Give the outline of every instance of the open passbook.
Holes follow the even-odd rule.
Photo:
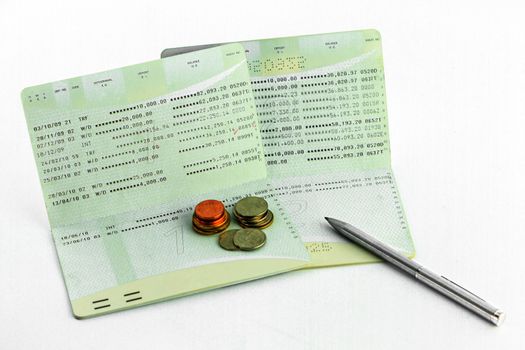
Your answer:
[[[376,259],[355,246],[340,240],[325,223],[324,216],[336,217],[352,223],[410,256],[415,253],[391,167],[380,35],[376,30],[358,31],[164,50],[163,59],[24,89],[22,96],[28,126],[53,236],[74,314],[80,318],[111,312],[301,268],[370,262]],[[264,196],[275,216],[273,225],[266,229],[267,244],[256,252],[226,251],[218,246],[216,238],[198,235],[191,228],[192,209],[199,201],[210,198],[221,199],[229,209],[239,199],[248,195]]]

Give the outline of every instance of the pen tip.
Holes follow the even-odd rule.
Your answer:
[[[326,221],[333,227],[337,229],[338,228],[344,226],[345,223],[337,219],[336,219],[329,217],[325,217]]]
[[[325,217],[325,220],[332,226],[334,226],[334,223],[335,219],[329,217]]]

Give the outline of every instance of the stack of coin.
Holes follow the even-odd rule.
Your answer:
[[[224,232],[219,235],[219,244],[223,249],[236,251],[234,250],[252,251],[258,249],[264,245],[266,241],[266,236],[264,232],[258,229],[252,228],[245,228],[243,229],[239,229],[229,230]]]
[[[245,197],[236,203],[233,210],[233,213],[240,226],[246,228],[265,228],[271,225],[273,221],[273,213],[268,208],[268,203],[263,198],[257,197]]]
[[[230,217],[222,202],[217,200],[206,200],[199,203],[195,208],[192,221],[193,223],[193,228],[197,233],[205,235],[210,235],[222,232],[227,229],[230,223]]]

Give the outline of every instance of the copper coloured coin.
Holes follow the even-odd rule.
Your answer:
[[[224,214],[225,209],[223,203],[217,200],[206,200],[199,203],[195,208],[195,216],[201,220],[208,221],[212,221],[221,218]]]

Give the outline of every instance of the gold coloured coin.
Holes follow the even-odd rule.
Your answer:
[[[265,244],[266,240],[266,236],[264,232],[258,229],[252,228],[245,228],[239,230],[234,234],[233,238],[233,242],[235,246],[242,250],[249,251],[255,250],[261,247]]]
[[[221,232],[225,230],[203,230],[198,227],[194,225],[193,226],[192,225],[193,229],[196,233],[203,235],[213,235]]]
[[[256,218],[250,218],[240,217],[236,216],[236,219],[244,222],[248,224],[258,224],[264,222],[266,222],[272,219],[273,219],[273,213],[269,210],[268,209],[264,216]]]
[[[193,230],[200,234],[207,235],[211,235],[216,234],[222,232],[227,229],[230,224],[230,219],[229,215],[226,211],[225,213],[226,217],[224,222],[218,226],[206,226],[201,223],[195,218],[193,218],[192,223]]]
[[[234,212],[236,216],[247,218],[254,218],[264,216],[268,208],[268,204],[266,200],[260,197],[245,197],[237,202],[234,207]]]
[[[223,249],[233,251],[239,250],[239,249],[233,242],[233,238],[238,229],[232,229],[221,233],[219,236],[219,244]]]
[[[268,212],[265,218],[265,219],[258,223],[257,224],[255,227],[261,229],[269,227],[273,222],[274,218],[273,213],[272,211],[268,210]]]
[[[251,219],[247,219],[242,217],[236,216],[235,217],[240,226],[246,228],[250,227],[251,228],[265,228],[270,226],[273,222],[274,218],[273,214],[269,209],[266,214],[261,218],[255,219],[257,220]]]
[[[225,210],[222,217],[216,220],[211,222],[209,221],[204,221],[196,216],[194,215],[192,219],[193,223],[197,225],[197,226],[208,227],[210,228],[222,226],[224,223],[230,219],[229,215]]]
[[[269,226],[273,223],[274,215],[268,208],[268,202],[263,198],[253,196],[251,197],[246,197],[238,201],[235,205],[232,211],[235,218],[241,227],[246,228],[265,228]]]

